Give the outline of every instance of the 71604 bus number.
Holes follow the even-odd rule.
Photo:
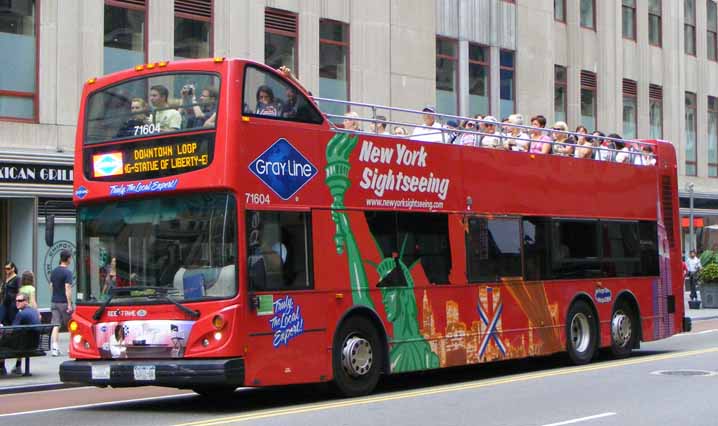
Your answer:
[[[260,204],[258,205],[270,204],[270,198],[268,194],[254,193],[245,193],[246,199],[246,203],[249,204]]]
[[[161,132],[160,131],[160,126],[161,125],[152,123],[153,124],[147,124],[140,126],[134,126],[134,136],[143,135],[147,135],[157,133]]]

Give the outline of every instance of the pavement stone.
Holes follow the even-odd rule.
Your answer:
[[[28,377],[10,374],[6,376],[0,376],[0,394],[4,394],[45,390],[68,387],[71,387],[62,383],[59,378],[59,367],[61,363],[69,359],[67,355],[69,346],[69,333],[60,333],[60,346],[62,355],[57,357],[52,357],[49,352],[45,357],[38,357],[30,358],[31,372],[32,376]],[[684,300],[686,316],[691,318],[694,323],[698,321],[718,319],[718,309],[689,309],[688,305],[689,293],[686,293]],[[7,370],[10,371],[14,366],[14,360],[5,360]]]

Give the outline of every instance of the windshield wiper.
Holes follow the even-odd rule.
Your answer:
[[[111,301],[115,293],[126,292],[132,289],[128,287],[110,287],[108,290],[108,298],[104,301],[93,315],[93,319],[98,322],[104,311],[107,307]]]
[[[193,310],[183,305],[183,304],[173,298],[168,294],[161,296],[166,300],[172,303],[185,313],[189,315],[193,319],[198,319],[200,316],[200,312],[196,310]]]

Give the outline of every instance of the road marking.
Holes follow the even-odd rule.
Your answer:
[[[126,400],[112,401],[97,403],[80,405],[60,407],[45,409],[26,411],[14,413],[0,414],[0,418],[5,417],[40,413],[85,408],[109,406],[126,403],[151,401],[184,397],[194,397],[196,394],[190,393],[183,394],[162,396],[144,398],[130,399]]]
[[[56,389],[33,391],[33,395],[43,393],[57,392],[61,392],[79,390],[94,388],[94,386],[79,386],[77,387],[71,387]],[[4,391],[9,389],[10,393],[0,394],[0,398],[7,397],[16,397],[20,394],[25,392],[13,392],[13,391],[29,387],[27,386],[16,386],[14,387],[6,387],[2,388]],[[29,385],[30,387],[33,385]]]
[[[559,426],[577,423],[606,417],[614,416],[617,414],[613,412],[609,412],[605,413],[595,415],[579,418],[564,421],[560,422],[543,425],[541,426]]]
[[[469,383],[439,386],[431,388],[411,391],[404,391],[386,395],[372,396],[324,403],[310,404],[296,407],[265,410],[239,415],[178,424],[174,426],[213,426],[232,422],[235,423],[272,417],[306,413],[339,408],[364,405],[433,395],[466,390],[471,390],[500,385],[565,375],[602,370],[610,368],[633,365],[718,352],[718,347],[690,351],[649,356],[576,367],[567,367],[551,371],[534,373],[527,373],[509,377]]]

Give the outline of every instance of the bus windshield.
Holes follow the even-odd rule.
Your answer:
[[[213,74],[201,73],[174,73],[134,79],[117,84],[92,93],[88,98],[85,122],[85,145],[126,138],[148,136],[160,133],[189,131],[215,127],[217,109],[219,98],[219,77]]]
[[[237,291],[236,270],[237,248],[236,203],[234,196],[226,193],[206,193],[201,194],[138,200],[127,200],[83,206],[78,209],[79,222],[78,241],[83,241],[79,248],[78,303],[101,303],[113,294],[111,303],[145,303],[159,296],[171,296],[173,300],[188,301],[233,297]]]

